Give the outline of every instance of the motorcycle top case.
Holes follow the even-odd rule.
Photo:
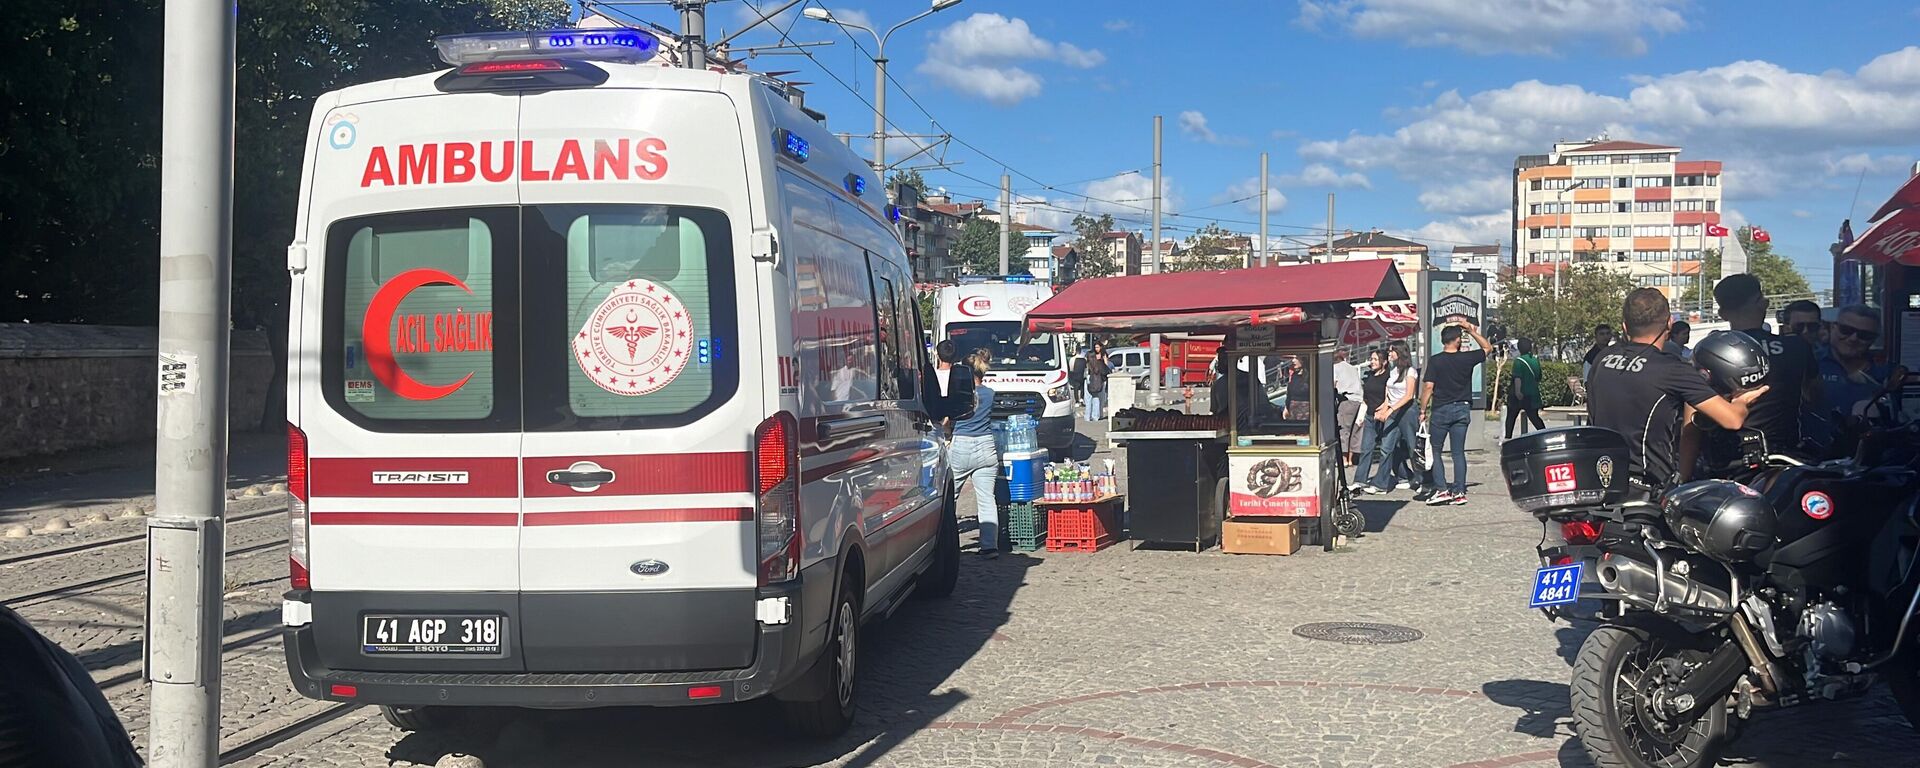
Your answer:
[[[1629,449],[1625,438],[1616,431],[1597,427],[1570,427],[1537,431],[1506,441],[1501,448],[1501,469],[1512,501],[1524,511],[1541,514],[1579,507],[1618,504],[1626,500],[1629,489]]]

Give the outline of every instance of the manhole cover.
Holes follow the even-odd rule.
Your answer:
[[[1409,627],[1389,624],[1362,622],[1324,622],[1301,625],[1292,630],[1295,635],[1308,639],[1330,641],[1353,645],[1381,645],[1405,643],[1420,640],[1423,636],[1422,631]]]

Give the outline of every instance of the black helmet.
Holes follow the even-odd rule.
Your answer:
[[[1724,395],[1756,387],[1763,383],[1769,372],[1769,362],[1765,352],[1758,342],[1743,332],[1725,330],[1712,332],[1693,346],[1693,358],[1696,368],[1704,372],[1714,389]]]

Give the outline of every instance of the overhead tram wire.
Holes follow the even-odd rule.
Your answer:
[[[890,71],[886,77],[914,106],[955,143],[968,149],[989,162],[1006,168],[1008,172],[1026,179],[1045,190],[1086,200],[1147,213],[1152,209],[1064,189],[1057,185],[1047,183],[1003,161],[945,128]],[[800,47],[800,52],[833,81],[871,111],[878,112],[877,107],[836,73],[809,50]],[[1224,223],[1258,226],[1258,221],[1194,216],[1189,213],[1162,213],[1163,217],[1196,218],[1215,223]],[[1327,229],[1322,226],[1295,225],[1270,222],[1268,226],[1323,234]],[[1482,243],[1422,237],[1421,242],[1455,245],[1478,245]],[[999,186],[947,167],[945,171],[994,189]],[[891,118],[883,116],[885,124],[904,135],[910,132]],[[780,29],[776,25],[775,29],[786,43],[794,45],[789,29]],[[742,1],[757,14],[765,15],[754,0]],[[842,30],[864,54],[865,50],[858,40]],[[1382,230],[1382,233],[1398,237],[1402,235]],[[1113,177],[1105,176],[1093,180]]]

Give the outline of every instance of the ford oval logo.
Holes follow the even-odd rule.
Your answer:
[[[630,566],[630,571],[636,575],[645,577],[662,575],[669,570],[668,563],[655,559],[647,559],[635,563]]]

